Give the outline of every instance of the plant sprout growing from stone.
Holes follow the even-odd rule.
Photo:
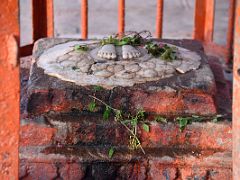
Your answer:
[[[124,126],[130,134],[129,139],[129,148],[133,150],[140,148],[143,153],[145,154],[145,152],[137,135],[137,131],[139,123],[141,122],[145,131],[149,132],[149,126],[143,122],[144,115],[144,111],[140,110],[135,114],[137,115],[129,115],[126,117],[124,117],[122,111],[118,109],[116,109],[106,104],[106,103],[99,99],[94,96],[89,96],[105,105],[105,110],[103,114],[103,117],[106,121],[106,117],[109,118],[110,113],[113,112],[115,121],[118,122]]]
[[[106,120],[109,118],[111,112],[113,112],[115,121],[119,123],[124,126],[126,130],[130,133],[129,138],[129,148],[133,150],[140,148],[144,155],[145,153],[145,152],[138,137],[138,126],[141,122],[142,126],[142,128],[147,132],[151,131],[150,130],[149,125],[148,125],[144,122],[145,120],[145,112],[142,110],[138,110],[136,114],[135,115],[129,114],[126,118],[123,114],[121,110],[117,109],[114,108],[107,104],[103,101],[94,96],[90,95],[89,96],[94,100],[98,101],[104,105],[105,105],[105,110],[103,114],[103,119]],[[96,105],[90,105],[89,111],[93,111],[95,110],[91,108],[93,107],[96,108]],[[90,104],[95,104],[93,100]],[[111,155],[113,150],[111,147]]]
[[[178,122],[180,131],[182,132],[186,127],[187,125],[192,123],[193,122],[199,122],[203,121],[207,119],[212,119],[212,122],[216,122],[215,123],[219,121],[222,117],[224,117],[223,115],[217,114],[217,115],[210,117],[204,117],[195,115],[184,117],[176,117],[175,120],[176,121]]]
[[[129,59],[138,58],[141,56],[141,52],[136,48],[139,46],[144,46],[148,53],[155,57],[157,57],[163,60],[169,61],[177,59],[176,50],[176,48],[168,46],[167,44],[158,44],[153,42],[153,40],[149,39],[151,37],[151,33],[148,31],[143,31],[139,32],[126,32],[124,36],[120,38],[118,34],[111,36],[102,39],[98,42],[101,47],[99,51],[97,52],[97,56],[98,56],[105,59],[112,60],[117,58],[117,54],[116,47],[122,47],[122,55],[121,55],[123,59]],[[74,50],[79,52],[89,50],[88,45],[74,45]]]
[[[129,147],[131,150],[135,150],[139,148],[140,148],[143,153],[144,155],[146,151],[142,148],[141,142],[138,136],[138,132],[139,124],[143,125],[142,126],[142,129],[146,132],[150,132],[150,126],[144,121],[146,120],[145,111],[141,109],[137,110],[136,114],[129,114],[126,116],[123,115],[126,113],[124,113],[120,110],[112,107],[100,99],[95,96],[96,91],[101,91],[103,88],[100,86],[94,86],[94,95],[88,95],[93,99],[88,106],[88,110],[91,112],[94,112],[96,107],[96,101],[100,102],[101,103],[105,106],[105,109],[103,114],[103,118],[104,120],[108,120],[112,112],[114,115],[114,120],[122,125],[129,133]],[[192,123],[193,122],[199,122],[203,121],[207,119],[212,119],[213,122],[217,122],[219,119],[223,117],[223,115],[218,115],[210,117],[206,117],[194,115],[182,117],[177,117],[174,119],[179,125],[179,129],[181,132],[185,129],[187,125]],[[168,119],[159,115],[156,115],[154,119],[156,122],[161,123],[167,123]],[[113,147],[112,146],[109,150],[108,155],[111,159],[115,151]]]
[[[164,60],[169,61],[176,60],[177,58],[176,52],[176,48],[168,46],[167,44],[160,44],[154,43],[150,41],[146,44],[145,48],[149,51],[147,52],[151,54],[155,57],[159,57]]]

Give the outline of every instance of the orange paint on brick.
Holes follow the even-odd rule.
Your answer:
[[[213,116],[216,112],[216,109],[212,95],[210,95],[196,91],[196,93],[193,89],[189,91],[183,91],[178,93],[174,92],[159,92],[148,94],[138,91],[134,92],[131,98],[131,103],[134,108],[141,107],[147,112],[150,112],[159,114],[167,116],[173,116],[178,115],[183,113],[187,114],[191,114],[206,115],[213,114]]]
[[[50,145],[53,143],[53,139],[55,134],[57,130],[55,128],[47,127],[42,126],[33,124],[28,124],[30,125],[23,125],[20,129],[20,146],[37,146],[46,145]]]
[[[28,108],[29,113],[38,114],[45,113],[51,111],[61,112],[66,112],[72,109],[73,107],[80,110],[83,108],[83,105],[78,101],[77,100],[73,101],[71,99],[67,99],[65,92],[60,90],[55,90],[51,92],[50,92],[47,90],[41,90],[37,92],[36,92],[29,97]]]

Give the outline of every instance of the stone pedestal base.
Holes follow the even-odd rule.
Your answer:
[[[91,100],[89,96],[95,94],[95,96],[115,108],[121,109],[127,112],[131,112],[137,109],[142,109],[150,114],[157,114],[168,117],[171,116],[197,115],[210,116],[216,114],[216,108],[214,103],[215,89],[215,83],[213,75],[206,61],[206,57],[202,51],[202,47],[197,41],[170,41],[170,42],[198,52],[201,57],[201,65],[197,70],[193,70],[183,74],[176,73],[170,77],[143,83],[137,83],[133,85],[125,87],[117,86],[111,89],[103,88],[99,91],[95,93],[95,89],[94,85],[88,86],[79,86],[74,83],[68,82],[49,75],[45,74],[43,69],[37,66],[36,62],[38,62],[40,56],[46,49],[58,44],[69,41],[69,39],[44,39],[37,42],[34,48],[34,55],[33,57],[35,62],[32,66],[28,90],[28,94],[29,98],[27,111],[31,114],[39,114],[51,111],[62,112],[67,112],[72,110],[87,111],[87,107]],[[100,112],[103,108],[99,108]]]
[[[179,126],[176,122],[158,123],[152,120],[155,115],[160,115],[168,117],[190,115],[194,114],[208,116],[216,114],[216,109],[221,110],[227,108],[221,105],[231,104],[227,95],[228,90],[222,80],[222,72],[214,70],[218,89],[215,89],[215,80],[204,55],[201,44],[195,41],[185,40],[181,41],[166,41],[197,52],[202,56],[200,68],[194,71],[164,79],[135,85],[128,87],[116,87],[112,89],[104,88],[95,92],[96,86],[79,86],[45,74],[41,68],[37,67],[36,62],[32,66],[28,86],[28,100],[22,99],[22,102],[27,102],[28,117],[21,120],[20,145],[20,178],[65,179],[141,179],[220,179],[227,180],[232,178],[231,150],[232,144],[231,135],[231,122],[225,121],[216,123],[210,122],[203,122],[193,123],[185,128],[183,132],[179,132]],[[94,112],[88,112],[88,104],[93,100],[87,95],[94,95],[110,105],[128,112],[133,112],[140,107],[147,112],[150,132],[146,132],[139,126],[138,136],[147,155],[145,155],[139,150],[131,152],[128,148],[129,133],[119,124],[114,121],[112,115],[108,121],[103,121],[102,114],[104,106],[97,102],[98,109]],[[65,39],[43,39],[36,44],[33,59],[37,62],[40,54],[47,48],[59,43],[70,41]],[[113,146],[115,151],[112,158],[108,158],[108,150]],[[215,95],[217,95],[216,101],[218,105],[217,109],[215,103]],[[223,96],[226,101],[222,102]]]

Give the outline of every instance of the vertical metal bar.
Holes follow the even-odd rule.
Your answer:
[[[122,36],[124,34],[125,28],[125,0],[119,0],[118,3],[118,32],[119,36]]]
[[[88,0],[82,0],[81,3],[81,31],[82,31],[81,35],[82,39],[87,39],[88,35]]]
[[[48,37],[52,37],[54,34],[54,25],[53,4],[53,0],[32,0],[32,21],[33,37],[33,41],[35,41],[39,39],[39,38]]]
[[[204,38],[205,42],[211,42],[213,41],[214,25],[215,9],[215,0],[206,0],[206,7],[205,5],[206,11],[205,19],[204,34]]]
[[[47,37],[53,37],[54,35],[54,5],[53,0],[46,0],[46,4],[47,18]]]
[[[194,27],[194,33],[193,35],[194,39],[195,39],[207,42],[212,42],[213,38],[214,26],[214,22],[215,0],[196,0],[195,4],[195,8]]]
[[[205,20],[206,11],[205,6],[206,2],[205,1],[207,0],[195,0],[195,7],[194,24],[194,28],[193,37],[194,39],[203,41],[204,40],[204,36]]]
[[[227,60],[227,63],[229,63],[232,56],[233,48],[233,37],[234,27],[234,23],[235,7],[235,0],[229,0],[229,17],[228,24],[227,39],[227,44],[228,56],[226,60]]]
[[[164,7],[163,0],[157,0],[157,9],[156,24],[156,36],[157,38],[161,38],[162,37],[163,21],[163,9]]]
[[[239,180],[240,174],[240,123],[240,22],[240,0],[236,0],[236,9],[235,18],[234,39],[234,57],[233,78],[233,121],[232,125],[233,143],[232,159],[233,163],[233,179],[235,180]]]
[[[0,179],[18,179],[19,157],[18,146],[19,148],[19,131],[20,121],[19,123],[20,115],[19,107],[20,101],[20,85],[18,53],[19,25],[19,9],[18,0],[5,0],[0,2],[0,13],[1,11],[0,25],[0,89],[0,128]]]

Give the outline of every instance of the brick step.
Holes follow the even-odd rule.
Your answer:
[[[34,119],[26,119],[22,121],[20,140],[21,146],[56,145],[102,145],[123,146],[127,147],[129,142],[129,133],[121,124],[116,122],[112,119],[106,121],[102,120],[102,115],[98,115],[94,114],[93,116],[85,115],[71,115],[62,113],[52,115],[40,116]],[[230,151],[232,147],[232,139],[231,122],[228,121],[224,121],[216,123],[211,122],[193,123],[187,126],[183,132],[180,133],[179,126],[176,122],[160,123],[153,121],[149,121],[150,133],[143,130],[142,125],[140,125],[138,129],[140,139],[144,148],[159,148],[164,147],[187,148],[210,149],[215,149],[223,151],[225,150]]]
[[[231,152],[218,152],[211,150],[200,151],[196,149],[174,149],[170,148],[146,149],[146,154],[144,155],[139,151],[131,152],[125,149],[116,148],[115,152],[112,158],[108,158],[108,151],[109,147],[86,146],[70,146],[66,147],[48,146],[49,147],[44,146],[40,147],[24,147],[20,148],[20,177],[31,178],[54,179],[54,178],[71,179],[93,178],[100,179],[185,179],[217,179],[226,180],[231,179],[232,170],[231,169]]]

